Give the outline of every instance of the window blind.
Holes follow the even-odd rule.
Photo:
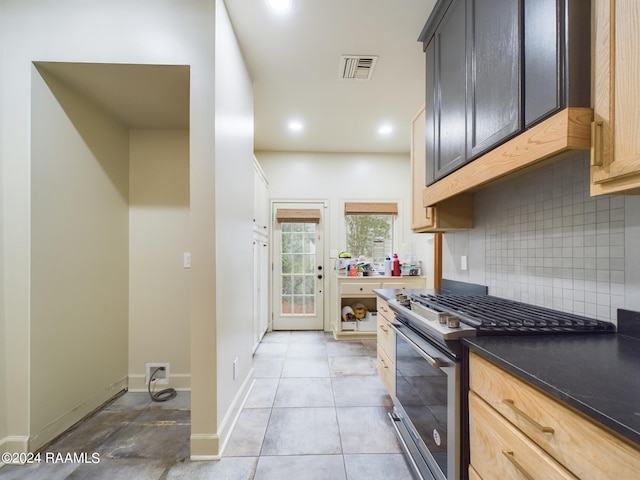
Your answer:
[[[381,214],[391,214],[398,215],[398,209],[397,202],[345,202],[345,215],[348,214],[352,215],[357,214],[366,214],[370,215]]]
[[[321,213],[320,209],[277,209],[276,214],[276,219],[278,223],[320,223]]]

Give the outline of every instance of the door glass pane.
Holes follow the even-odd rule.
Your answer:
[[[315,297],[316,285],[315,281],[316,259],[316,223],[283,223],[281,230],[281,280],[282,288],[281,315],[312,315],[316,314]]]

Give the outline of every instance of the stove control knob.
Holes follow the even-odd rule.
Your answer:
[[[458,317],[452,315],[447,318],[447,326],[450,328],[460,328],[460,321]]]

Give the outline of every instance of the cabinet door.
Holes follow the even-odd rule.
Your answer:
[[[411,169],[412,183],[412,218],[411,227],[413,231],[420,232],[432,226],[431,209],[423,207],[423,191],[426,185],[426,167],[429,163],[425,155],[425,134],[426,130],[425,123],[425,107],[418,112],[412,123]],[[433,146],[433,120],[431,120],[431,143]],[[430,160],[432,166],[433,164],[433,154]]]
[[[432,40],[427,46],[425,50],[426,64],[426,91],[424,115],[424,135],[426,170],[425,186],[433,183],[436,179],[435,175],[436,153],[436,117],[437,113],[436,108],[436,69],[435,40]],[[422,190],[419,195],[422,196]],[[422,200],[419,205],[422,206]]]
[[[594,124],[592,159],[592,179],[591,194],[595,195],[627,191],[637,193],[640,186],[640,136],[637,131],[640,120],[640,95],[638,91],[638,78],[640,74],[640,3],[636,0],[595,0],[594,78]]]
[[[257,168],[257,165],[254,169],[254,205],[253,209],[254,223],[254,230],[261,232],[266,236],[268,232],[269,216],[269,199],[268,186],[265,179]]]
[[[524,81],[526,86],[524,103],[525,127],[529,126],[561,108],[559,75],[561,66],[560,51],[562,47],[561,43],[559,12],[556,0],[524,0]]]
[[[468,157],[475,157],[504,141],[521,130],[520,98],[521,86],[520,2],[509,0],[468,0],[467,45],[468,78],[467,83],[467,143]]]
[[[440,179],[460,166],[466,161],[466,46],[465,38],[466,28],[466,0],[454,0],[442,20],[434,36],[435,46],[437,107],[436,116],[437,122],[436,131],[435,180]]]

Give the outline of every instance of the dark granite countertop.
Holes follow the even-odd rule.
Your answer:
[[[635,443],[640,445],[640,338],[619,334],[590,334],[519,336],[491,336],[466,338],[462,340],[469,349],[588,416]]]

